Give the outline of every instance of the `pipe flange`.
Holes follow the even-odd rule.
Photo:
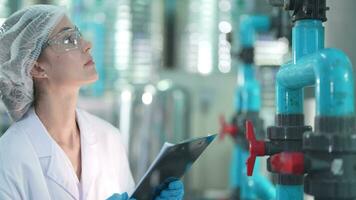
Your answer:
[[[355,121],[355,117],[356,116],[352,115],[351,116],[335,117],[326,116],[320,117],[322,116],[316,116],[315,119],[315,130],[318,132],[345,134],[351,134],[356,130]]]
[[[254,62],[254,47],[245,47],[239,52],[238,57],[243,63],[249,64],[253,64]]]
[[[304,115],[302,114],[277,114],[275,117],[276,125],[279,126],[304,126]]]
[[[294,22],[298,20],[307,19],[316,19],[320,20],[324,22],[327,20],[326,15],[326,11],[330,9],[326,6],[326,0],[269,0],[270,4],[274,6],[281,7],[285,10],[289,11],[293,11],[292,16],[292,21]]]
[[[299,175],[281,174],[273,173],[273,174],[272,178],[274,183],[282,185],[302,185],[303,183],[304,177],[303,175]]]
[[[355,199],[356,197],[356,180],[352,180],[352,179],[345,180],[344,177],[334,177],[334,179],[329,179],[325,180],[321,179],[313,179],[313,176],[307,175],[304,179],[304,191],[308,194],[312,195],[317,199]]]
[[[272,126],[267,128],[267,135],[268,139],[273,140],[302,140],[304,132],[313,130],[312,129],[311,126]]]
[[[303,139],[303,150],[306,151],[317,151],[326,152],[330,154],[333,153],[356,153],[356,134],[344,135],[338,134],[334,134],[317,132],[313,132],[309,131],[304,134]]]

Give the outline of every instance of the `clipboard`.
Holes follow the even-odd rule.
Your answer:
[[[162,147],[159,153],[143,177],[139,182],[137,186],[132,194],[130,198],[134,198],[140,200],[151,200],[160,193],[162,189],[166,188],[171,181],[176,180],[182,178],[185,173],[190,169],[193,164],[207,147],[215,138],[217,134],[207,136],[193,139],[186,140],[177,144],[165,143]]]

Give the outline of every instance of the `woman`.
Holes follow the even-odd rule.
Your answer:
[[[0,199],[32,199],[36,200],[49,199],[93,199],[97,200],[109,198],[114,199],[128,199],[127,193],[133,192],[134,184],[123,145],[118,130],[106,122],[76,107],[80,86],[96,81],[98,77],[90,51],[92,47],[91,43],[83,39],[77,28],[73,25],[60,7],[46,5],[35,5],[17,12],[10,16],[0,28],[0,85],[1,97],[9,114],[15,122],[0,139]],[[155,199],[182,199],[183,193],[183,184],[179,181],[174,181]]]

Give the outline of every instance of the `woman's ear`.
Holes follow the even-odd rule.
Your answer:
[[[48,77],[44,68],[40,65],[38,61],[35,61],[34,65],[30,72],[30,74],[31,74],[33,78],[41,79],[46,78]]]

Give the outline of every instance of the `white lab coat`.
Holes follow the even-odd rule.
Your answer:
[[[69,159],[57,143],[51,138],[32,107],[21,120],[13,124],[0,139],[0,200],[7,200],[27,199],[36,200],[70,200],[74,199],[79,200],[103,200],[115,193],[131,192],[134,188],[134,183],[121,137],[117,129],[105,121],[79,109],[76,110],[76,115],[81,135],[82,174],[80,183]]]

